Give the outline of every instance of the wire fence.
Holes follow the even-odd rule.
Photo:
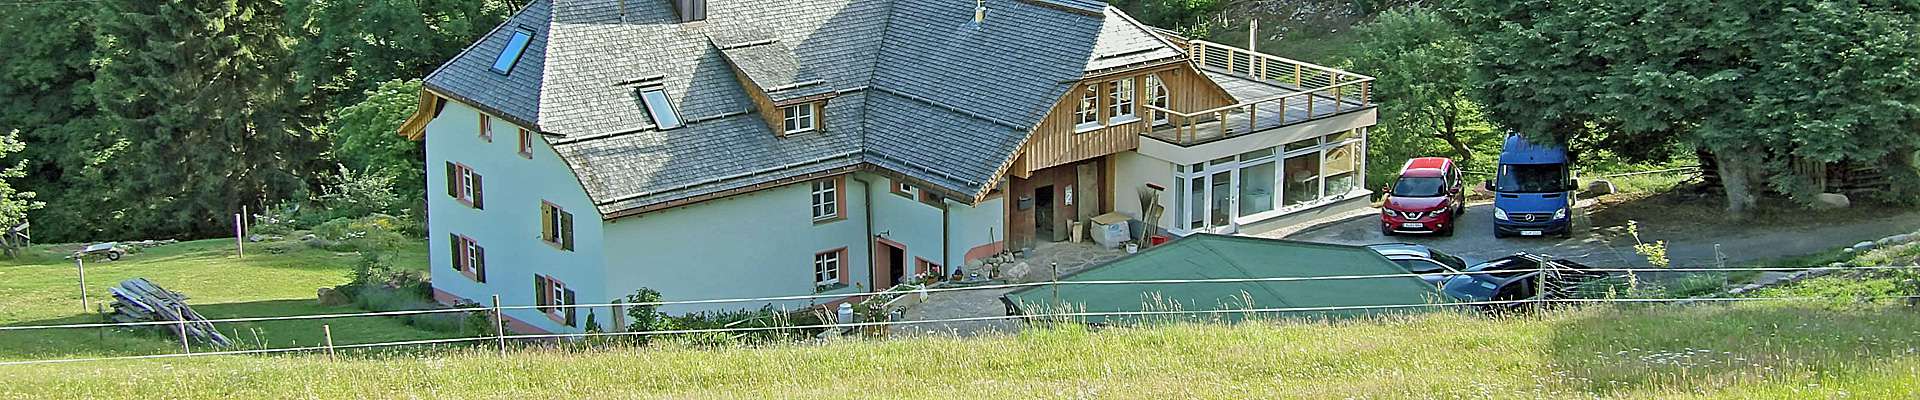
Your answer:
[[[1444,309],[1549,304],[1793,301],[1830,300],[1834,298],[1814,296],[1784,297],[1588,298],[1555,298],[1544,295],[1561,289],[1548,279],[1535,279],[1539,296],[1522,299],[1371,305],[1259,308],[1251,307],[1191,310],[1073,311],[1068,307],[1058,311],[934,319],[833,322],[809,325],[736,327],[609,332],[510,334],[505,328],[503,313],[508,310],[531,309],[547,310],[753,303],[761,304],[800,300],[841,299],[914,294],[1085,285],[1141,285],[1250,283],[1417,278],[1417,273],[1249,278],[1062,281],[1000,284],[810,295],[643,302],[549,305],[499,305],[496,295],[493,306],[376,312],[209,319],[205,323],[230,323],[400,316],[454,313],[484,313],[491,317],[489,335],[481,336],[334,345],[330,325],[322,325],[326,340],[319,345],[275,348],[194,352],[186,343],[183,332],[181,353],[121,356],[0,361],[1,366],[179,358],[187,357],[315,352],[331,356],[338,350],[382,348],[494,341],[501,355],[506,353],[509,341],[651,336],[857,328],[996,321],[1063,321],[1088,318],[1221,315],[1226,314],[1277,314],[1352,311],[1384,311],[1418,309]],[[1541,268],[1443,273],[1450,276],[1539,273],[1546,277],[1562,274],[1601,274],[1600,279],[1621,277],[1613,273],[1692,273],[1709,272],[1842,270],[1849,271],[1920,270],[1920,265],[1904,266],[1720,268],[1682,268],[1662,269],[1549,267],[1556,263],[1543,263]],[[153,321],[145,322],[0,326],[0,333],[66,329],[183,326],[187,321]],[[1920,300],[1920,296],[1866,296],[1857,300]]]

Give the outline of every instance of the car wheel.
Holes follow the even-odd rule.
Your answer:
[[[1381,229],[1381,234],[1388,237],[1395,236],[1395,232],[1389,228],[1383,225]]]
[[[1439,235],[1445,237],[1453,237],[1455,228],[1449,226],[1449,228],[1439,231]]]
[[[1509,234],[1496,228],[1494,231],[1494,238],[1505,238],[1510,236]]]

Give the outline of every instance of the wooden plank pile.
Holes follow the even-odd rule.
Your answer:
[[[183,294],[166,290],[143,278],[135,278],[120,282],[119,286],[109,288],[116,301],[112,305],[114,312],[107,317],[113,321],[123,323],[162,321],[184,321],[185,335],[199,342],[220,346],[231,346],[229,339],[225,337],[205,318],[186,305],[187,297]],[[153,325],[153,327],[178,335],[183,325]]]

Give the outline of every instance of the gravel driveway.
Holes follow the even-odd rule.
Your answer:
[[[1571,238],[1531,237],[1493,238],[1491,204],[1474,205],[1461,217],[1454,237],[1401,235],[1389,237],[1381,235],[1376,216],[1366,216],[1292,234],[1287,239],[1317,242],[1359,245],[1392,242],[1425,244],[1470,260],[1488,260],[1521,251],[1567,258],[1598,267],[1649,267],[1645,259],[1633,252],[1633,239],[1625,234],[1624,227],[1613,226],[1596,228],[1586,221],[1585,206],[1576,220],[1575,233]],[[1895,210],[1885,218],[1847,223],[1785,227],[1757,227],[1752,229],[1725,231],[1691,237],[1648,237],[1647,240],[1668,240],[1672,267],[1709,267],[1717,264],[1716,248],[1729,264],[1816,253],[1846,246],[1859,242],[1920,229],[1920,211]],[[1685,224],[1685,221],[1657,221],[1668,224]]]

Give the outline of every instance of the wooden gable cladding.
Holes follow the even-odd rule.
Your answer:
[[[1232,96],[1189,64],[1183,62],[1094,77],[1084,80],[1059,101],[1037,127],[1008,173],[1018,177],[1025,177],[1038,170],[1117,153],[1137,148],[1140,136],[1154,129],[1150,111],[1142,106],[1151,102],[1147,77],[1156,75],[1167,88],[1169,108],[1176,110],[1200,110],[1234,104]],[[1107,95],[1115,80],[1132,79],[1135,98],[1134,113],[1138,121],[1115,124],[1084,132],[1077,132],[1078,119],[1077,108],[1086,87],[1093,84],[1099,94],[1097,105],[1102,123],[1111,123],[1109,112],[1113,98]]]

